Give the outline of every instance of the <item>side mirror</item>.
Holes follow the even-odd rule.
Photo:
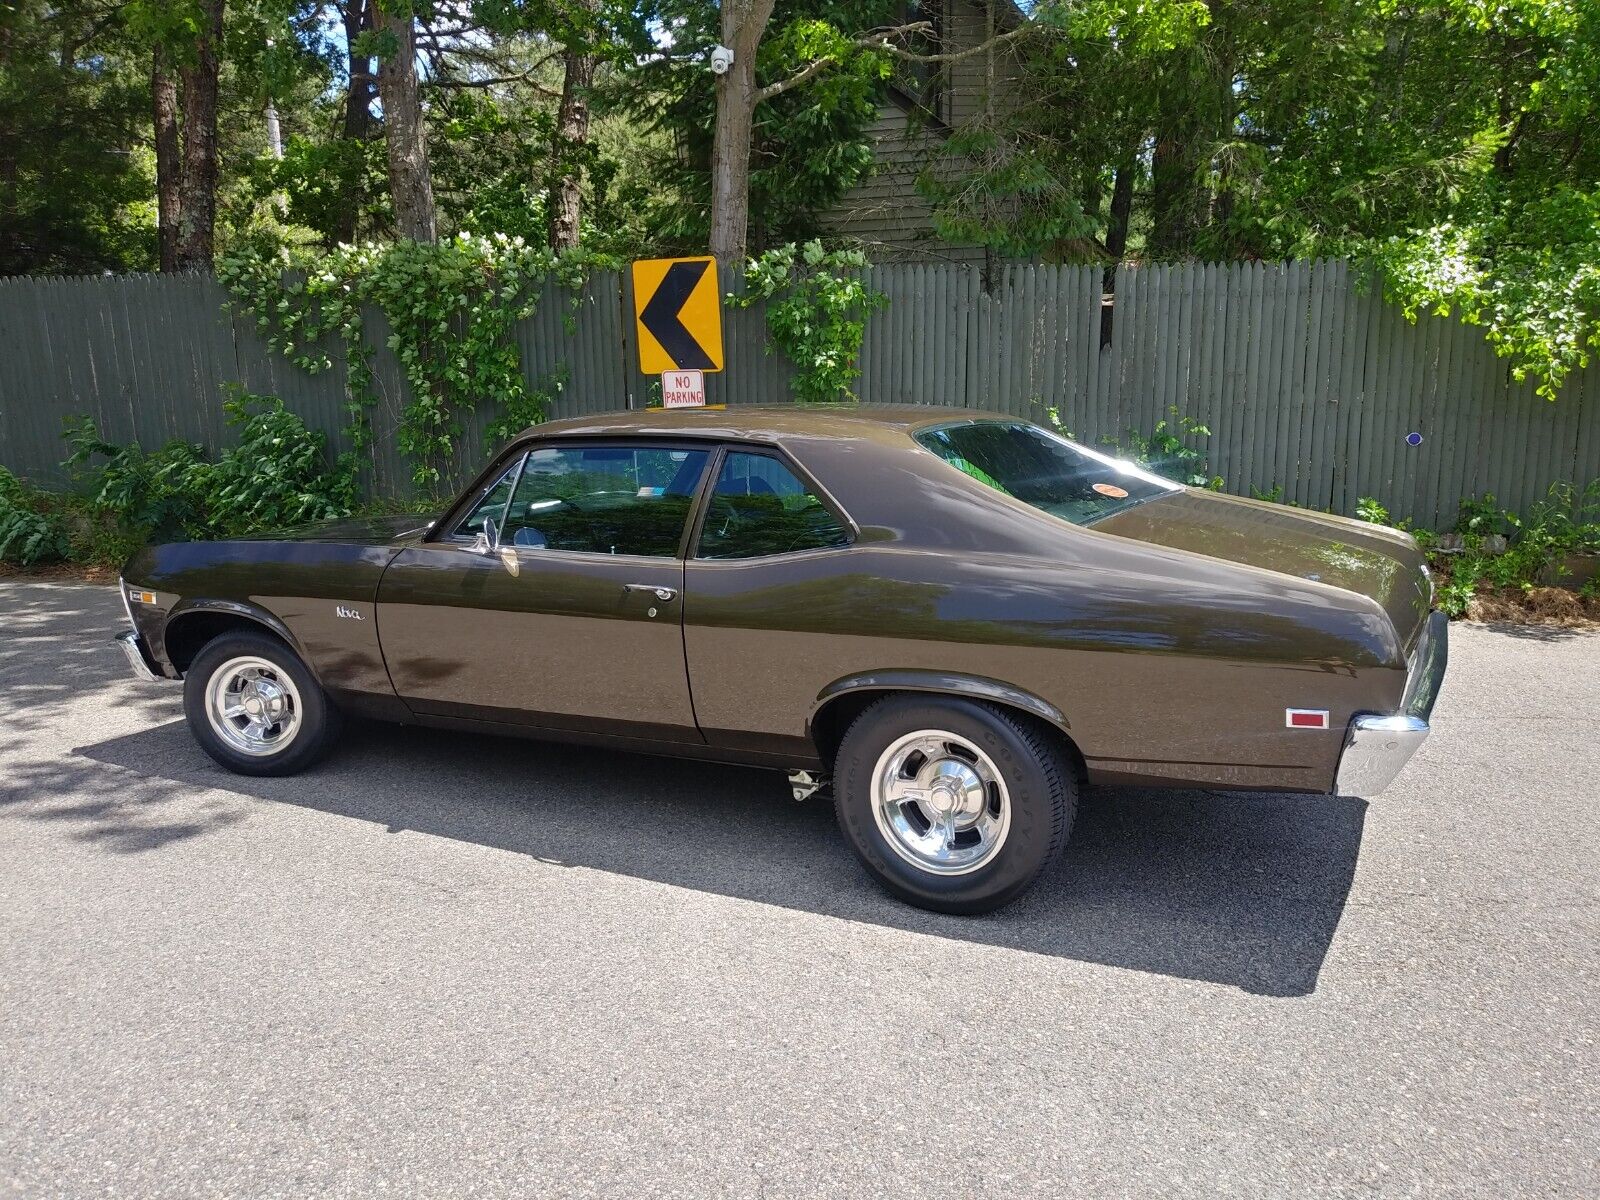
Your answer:
[[[498,526],[492,518],[487,518],[484,523],[483,529],[477,534],[471,548],[474,553],[487,556],[498,554],[500,546],[500,538]]]

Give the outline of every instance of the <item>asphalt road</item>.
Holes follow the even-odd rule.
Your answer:
[[[184,732],[176,687],[134,683],[109,639],[122,619],[113,590],[0,581],[0,1193],[9,1196],[605,1195],[750,1196],[1594,1195],[1600,1191],[1600,918],[1600,636],[1457,627],[1434,735],[1389,794],[1377,800],[1112,791],[1091,794],[1064,864],[1015,907],[982,920],[931,916],[884,898],[849,859],[824,804],[794,805],[777,774],[389,728],[357,727],[328,763],[300,779],[258,782],[221,773]]]

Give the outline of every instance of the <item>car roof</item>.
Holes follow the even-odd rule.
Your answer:
[[[1022,418],[950,407],[918,405],[785,405],[739,405],[711,408],[614,411],[559,419],[528,428],[523,436],[609,436],[634,434],[777,442],[791,437],[852,439],[900,436],[927,425],[964,420],[1018,421]]]

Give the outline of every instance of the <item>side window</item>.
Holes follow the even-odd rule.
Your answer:
[[[675,557],[709,453],[705,450],[646,446],[552,446],[531,450],[508,506],[501,543],[523,548],[658,557]]]
[[[759,453],[731,452],[726,455],[709,502],[696,553],[702,558],[733,560],[847,545],[851,534],[833,513],[778,458]]]
[[[506,507],[523,457],[518,455],[495,481],[491,483],[478,503],[454,531],[458,535],[473,537],[483,531],[486,519],[493,519],[503,530]]]

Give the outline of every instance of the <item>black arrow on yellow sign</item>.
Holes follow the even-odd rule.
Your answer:
[[[680,312],[711,264],[709,260],[674,261],[639,314],[639,321],[671,358],[677,369],[717,369],[717,364],[680,320]]]

